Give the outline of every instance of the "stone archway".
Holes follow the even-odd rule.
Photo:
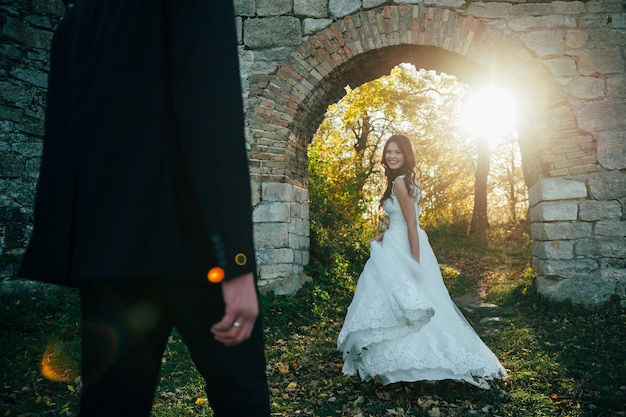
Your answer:
[[[455,13],[446,9],[408,5],[381,7],[348,16],[331,24],[294,50],[273,76],[252,79],[250,83],[247,117],[251,139],[251,159],[253,180],[257,186],[256,211],[260,235],[267,236],[259,242],[262,283],[281,292],[296,288],[302,277],[302,268],[308,259],[308,214],[307,207],[306,150],[327,106],[343,97],[345,85],[357,86],[385,74],[397,63],[410,62],[418,67],[447,72],[471,84],[488,82],[493,77],[517,90],[522,102],[523,114],[518,127],[525,174],[530,189],[529,198],[533,211],[531,216],[535,261],[544,293],[554,295],[554,284],[572,287],[568,297],[576,300],[588,299],[587,288],[594,287],[601,300],[615,289],[592,280],[599,267],[592,259],[562,261],[561,242],[565,241],[571,245],[569,256],[574,257],[573,239],[590,238],[589,225],[576,223],[577,218],[565,217],[557,204],[575,206],[588,197],[585,182],[562,177],[597,172],[593,137],[580,131],[572,109],[561,87],[550,72],[518,40],[474,17]],[[574,279],[578,273],[584,273],[586,281]],[[549,212],[557,212],[556,218],[550,218]]]
[[[422,0],[234,0],[238,23],[253,190],[253,200],[261,285],[267,290],[290,292],[299,286],[308,260],[309,243],[306,147],[323,116],[325,108],[343,96],[345,85],[357,86],[383,75],[398,62],[411,62],[420,67],[450,73],[473,85],[494,76],[518,90],[524,110],[518,129],[530,199],[534,261],[540,293],[597,306],[616,293],[626,306],[626,109],[626,16],[622,2],[530,0],[475,1],[451,0],[431,2],[432,7],[425,7]],[[0,62],[0,86],[3,92],[0,101],[0,280],[13,279],[31,230],[32,198],[38,174],[44,118],[48,53],[52,29],[67,11],[63,1],[30,2],[7,0],[0,8],[8,14],[0,23]]]

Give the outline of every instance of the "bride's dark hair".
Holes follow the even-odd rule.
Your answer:
[[[413,195],[418,184],[419,174],[419,170],[416,166],[416,160],[411,141],[406,135],[396,134],[388,138],[384,146],[383,150],[381,163],[384,167],[387,184],[386,189],[380,200],[381,205],[392,194],[393,182],[398,176],[405,175],[404,180],[410,195]],[[385,156],[387,150],[390,143],[396,143],[402,153],[404,158],[402,167],[396,170],[392,170],[388,165]]]

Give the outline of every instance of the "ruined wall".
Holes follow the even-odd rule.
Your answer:
[[[7,1],[3,0],[0,4],[0,279],[12,277],[15,273],[20,258],[30,234],[33,201],[41,154],[49,52],[52,29],[65,13],[66,7],[62,0]]]
[[[308,259],[309,240],[306,148],[327,106],[341,98],[345,84],[355,86],[380,76],[395,63],[433,55],[433,69],[458,75],[463,69],[439,65],[436,58],[455,56],[480,64],[504,77],[510,74],[526,81],[534,114],[520,129],[529,179],[534,263],[540,291],[550,297],[600,305],[613,294],[624,296],[626,285],[626,78],[624,71],[626,48],[626,9],[623,0],[577,1],[524,0],[469,2],[452,0],[235,0],[252,178],[254,215],[261,282],[266,291],[291,292],[301,284]],[[68,6],[61,0],[0,0],[0,279],[12,278],[30,232],[34,189],[41,150],[50,33]]]

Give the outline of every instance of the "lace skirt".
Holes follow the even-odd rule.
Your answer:
[[[382,242],[372,242],[370,256],[358,281],[356,290],[337,341],[338,349],[342,351],[344,361],[343,372],[348,375],[358,375],[365,381],[375,378],[384,384],[402,381],[435,381],[448,379],[466,382],[488,390],[490,380],[506,377],[506,372],[490,349],[485,345],[452,301],[443,281],[438,264],[425,232],[419,228],[420,250],[420,264],[410,256],[406,229],[398,228],[387,231]]]

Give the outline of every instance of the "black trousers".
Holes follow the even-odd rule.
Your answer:
[[[158,381],[163,353],[173,327],[178,330],[189,350],[194,364],[205,380],[207,397],[216,417],[266,417],[270,415],[269,396],[265,370],[264,342],[261,316],[257,320],[253,333],[250,339],[235,347],[226,347],[214,339],[210,329],[225,314],[220,285],[208,283],[113,281],[100,281],[81,285],[80,292],[82,315],[82,374],[83,386],[79,417],[118,416],[149,417]]]

